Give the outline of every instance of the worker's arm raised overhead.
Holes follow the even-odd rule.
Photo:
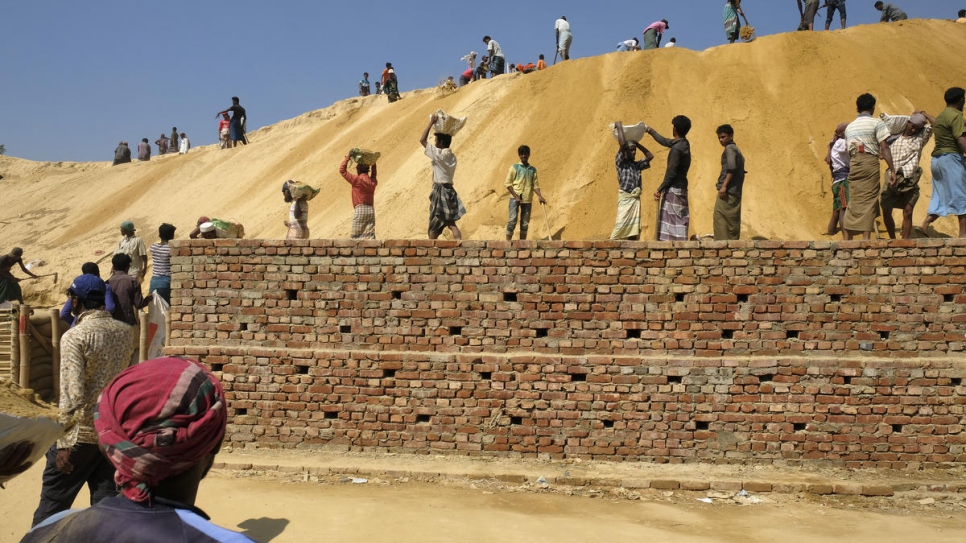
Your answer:
[[[428,139],[430,131],[437,120],[437,115],[433,114],[430,119],[429,123],[423,133],[421,137],[420,142],[421,147],[425,149],[428,143]]]

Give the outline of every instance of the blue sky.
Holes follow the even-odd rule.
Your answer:
[[[152,142],[175,125],[197,146],[216,142],[217,112],[230,106],[230,97],[237,94],[248,111],[249,130],[275,123],[354,95],[363,70],[374,82],[387,60],[395,65],[402,91],[433,86],[448,75],[458,76],[465,67],[459,58],[471,50],[484,51],[483,36],[489,34],[500,42],[509,62],[534,62],[542,52],[550,63],[554,54],[554,20],[565,14],[574,29],[573,58],[610,53],[618,41],[640,36],[644,27],[664,17],[670,21],[669,33],[685,48],[700,50],[726,43],[721,17],[724,0],[681,0],[628,2],[579,0],[492,0],[480,3],[435,0],[342,2],[295,0],[214,2],[209,0],[153,2],[37,0],[6,3],[3,9],[3,32],[0,36],[0,140],[9,155],[43,161],[111,161],[116,143],[123,139],[135,144],[144,136]],[[743,0],[743,7],[759,36],[795,30],[799,21],[795,0]],[[912,17],[952,19],[966,0],[896,0]],[[849,26],[879,21],[871,0],[848,0]],[[815,20],[824,27],[824,8]]]

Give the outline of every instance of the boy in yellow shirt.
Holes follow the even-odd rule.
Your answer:
[[[519,218],[521,240],[527,239],[528,230],[532,207],[532,197],[535,192],[541,204],[546,204],[546,200],[542,195],[539,188],[536,168],[529,164],[529,159],[531,151],[527,145],[523,145],[518,148],[520,163],[511,166],[505,181],[505,186],[511,197],[509,204],[509,219],[506,231],[506,240],[511,240]]]

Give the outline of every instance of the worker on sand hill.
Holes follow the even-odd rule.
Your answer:
[[[131,258],[130,273],[132,276],[136,277],[139,282],[143,280],[146,274],[147,260],[147,250],[142,240],[135,235],[135,228],[133,222],[128,220],[121,223],[120,229],[122,236],[113,254],[126,254]]]
[[[377,165],[373,163],[371,167],[359,161],[356,165],[356,174],[350,173],[347,167],[351,156],[357,151],[353,149],[346,155],[339,168],[340,175],[352,186],[352,201],[354,210],[350,238],[355,239],[375,239],[374,192],[378,183],[377,176]]]
[[[814,20],[819,8],[819,0],[804,0],[804,7],[803,4],[803,0],[796,0],[800,16],[800,30],[808,30],[810,31],[814,29]]]
[[[225,394],[218,379],[195,361],[177,358],[160,358],[133,366],[118,375],[104,387],[97,409],[95,450],[114,474],[120,492],[90,508],[74,511],[49,523],[33,528],[23,539],[23,543],[61,543],[85,541],[145,541],[148,533],[151,541],[233,542],[240,543],[252,541],[246,536],[214,525],[194,504],[200,483],[212,466],[224,437],[227,419]]]
[[[732,45],[740,36],[740,21],[739,16],[745,19],[745,24],[747,25],[747,19],[740,5],[741,0],[728,0],[723,11],[723,20],[726,33],[726,37]]]
[[[518,148],[519,163],[510,166],[504,185],[511,197],[509,201],[509,214],[506,232],[506,241],[511,240],[519,218],[520,230],[520,240],[527,239],[529,225],[532,208],[532,200],[534,192],[542,205],[546,205],[546,200],[540,192],[536,168],[529,163],[531,151],[529,146],[523,145]]]
[[[715,202],[713,218],[714,240],[740,240],[741,212],[741,203],[745,178],[745,161],[743,155],[734,142],[734,128],[727,123],[716,128],[716,134],[720,144],[724,147],[721,159],[721,171],[716,186],[718,196]]]
[[[505,56],[498,42],[487,35],[483,37],[483,41],[487,46],[489,65],[489,71],[493,76],[502,75],[505,71]]]
[[[37,276],[30,271],[24,264],[22,259],[23,249],[15,246],[10,253],[0,258],[0,304],[9,301],[16,301],[23,304],[21,287],[19,285],[20,280],[11,273],[12,267],[18,263],[23,272],[31,277],[36,278]]]
[[[247,113],[244,107],[240,106],[240,99],[236,96],[231,98],[232,104],[229,108],[216,114],[217,118],[227,113],[231,113],[230,128],[231,138],[233,147],[240,143],[247,145],[246,129]]]
[[[659,144],[670,149],[664,180],[655,193],[653,198],[661,203],[658,224],[658,241],[687,241],[690,222],[688,192],[688,174],[692,160],[690,146],[687,136],[692,126],[691,120],[687,116],[679,115],[672,119],[673,134],[671,139],[663,137],[649,125],[645,131]]]
[[[847,143],[844,136],[848,123],[843,122],[838,125],[831,140],[828,145],[828,150],[825,162],[829,165],[832,181],[831,190],[833,198],[832,207],[832,212],[826,234],[833,235],[839,232],[841,226],[844,222],[844,217],[848,206],[849,194],[849,183],[848,179],[850,164]]]
[[[894,184],[896,173],[887,139],[891,136],[890,130],[883,121],[873,116],[876,100],[872,95],[867,93],[859,96],[856,102],[858,117],[847,126],[845,134],[850,156],[849,191],[849,204],[843,222],[845,239],[850,240],[857,233],[861,233],[864,240],[869,240],[875,228],[875,219],[879,215],[880,175],[879,160],[884,160],[889,168],[889,183]]]
[[[847,17],[846,8],[846,0],[827,0],[825,6],[827,6],[827,16],[825,30],[829,30],[833,22],[835,13],[837,11],[839,11],[841,27],[842,29],[846,28]]]
[[[881,1],[877,1],[874,5],[875,9],[881,12],[880,22],[895,22],[908,19],[907,13],[890,3],[884,3]]]
[[[570,24],[565,16],[561,16],[555,23],[555,31],[557,50],[560,54],[561,60],[569,60],[569,53],[572,41],[572,37]]]
[[[131,151],[126,141],[120,141],[114,152],[114,159],[112,165],[115,166],[119,164],[131,162]]]
[[[617,43],[617,51],[621,52],[638,51],[641,49],[639,44],[639,40],[635,36],[634,38]]]
[[[923,148],[932,136],[932,126],[936,119],[924,111],[919,111],[910,116],[902,133],[890,143],[894,166],[898,169],[895,181],[885,186],[881,194],[880,203],[883,215],[883,222],[891,239],[896,239],[895,224],[893,217],[893,209],[903,209],[903,219],[901,233],[903,239],[911,239],[913,212],[920,195],[919,181],[923,172],[919,165]]]
[[[642,171],[649,168],[654,155],[637,141],[626,141],[624,129],[621,121],[617,121],[614,126],[617,133],[619,147],[615,160],[618,178],[619,190],[617,215],[615,226],[609,239],[639,240],[641,229],[641,207],[640,198],[642,191]],[[641,150],[644,154],[644,160],[635,161],[637,149]]]
[[[453,181],[457,164],[457,159],[451,150],[452,136],[438,132],[434,134],[435,141],[432,145],[428,141],[429,133],[438,119],[437,115],[433,114],[428,125],[420,138],[420,145],[424,148],[426,156],[431,160],[433,175],[433,187],[430,197],[430,213],[428,233],[429,239],[437,239],[442,233],[444,229],[448,228],[456,241],[461,239],[461,232],[456,223],[466,212],[453,186]]]
[[[952,87],[946,91],[944,96],[946,107],[936,119],[934,125],[935,143],[931,165],[933,191],[926,219],[921,227],[925,231],[932,222],[941,216],[956,215],[958,220],[960,238],[966,238],[966,155],[966,130],[964,126],[963,111],[966,104],[966,90],[959,87]]]
[[[669,29],[668,19],[663,19],[649,25],[643,32],[643,50],[656,49],[660,47],[661,40],[665,31]]]

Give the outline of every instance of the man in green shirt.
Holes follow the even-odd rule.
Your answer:
[[[959,238],[966,238],[966,155],[966,127],[964,127],[963,110],[966,103],[966,89],[954,87],[945,92],[946,109],[937,117],[934,127],[935,146],[932,156],[933,191],[927,216],[922,226],[924,232],[934,220],[941,216],[957,215],[959,225]]]

